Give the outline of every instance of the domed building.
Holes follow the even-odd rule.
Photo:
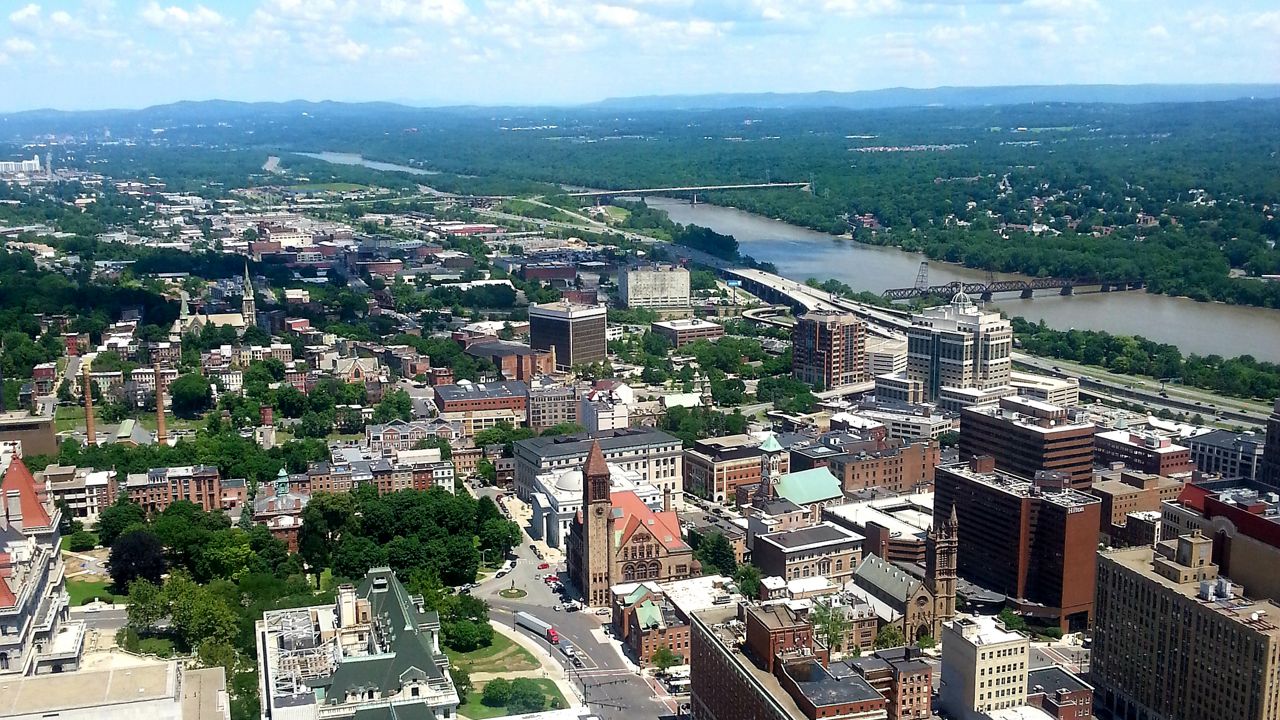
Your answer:
[[[549,547],[563,549],[573,519],[583,505],[583,470],[580,466],[553,470],[537,475],[534,482],[534,491],[531,497],[532,518],[529,529],[531,537],[544,540]],[[607,463],[611,492],[629,491],[634,493],[645,506],[655,511],[662,511],[664,500],[662,491],[647,482],[639,471],[624,469],[613,463]]]

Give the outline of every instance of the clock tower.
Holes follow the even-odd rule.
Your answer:
[[[584,601],[591,607],[607,607],[609,603],[610,572],[612,555],[610,526],[612,505],[610,487],[610,472],[598,442],[594,440],[583,468],[582,541],[581,551],[582,557],[581,577],[578,584],[584,595]]]

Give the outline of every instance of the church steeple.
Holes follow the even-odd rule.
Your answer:
[[[941,630],[941,623],[953,619],[955,614],[958,550],[958,519],[956,507],[953,503],[947,520],[936,524],[930,530],[926,538],[926,584],[933,595],[934,611],[933,637],[938,637]]]
[[[248,265],[246,259],[245,266],[243,284],[242,316],[246,328],[256,325],[256,308],[255,304],[254,291]]]

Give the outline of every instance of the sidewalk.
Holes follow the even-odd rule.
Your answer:
[[[476,673],[471,676],[473,681],[491,680],[497,677],[514,678],[523,677],[551,679],[557,686],[570,708],[582,707],[579,690],[570,682],[564,669],[548,651],[538,643],[516,630],[491,618],[490,625],[498,632],[530,652],[540,665],[540,670],[514,671],[507,673]]]

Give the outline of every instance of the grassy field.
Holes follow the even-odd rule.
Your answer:
[[[618,224],[623,222],[629,217],[630,213],[628,209],[611,205],[605,205],[602,210],[608,215],[608,221],[612,224]]]
[[[79,406],[57,406],[55,413],[55,432],[67,432],[83,426],[85,416],[83,407]]]
[[[467,702],[458,708],[458,715],[475,720],[483,720],[507,715],[506,709],[486,706],[481,702],[483,683],[476,683],[476,687],[469,694]],[[553,681],[549,679],[542,678],[533,680],[540,686],[547,701],[547,708],[562,708],[567,707],[565,698]]]
[[[458,653],[445,649],[453,666],[465,667],[471,673],[491,672],[496,673],[511,671],[533,670],[540,667],[538,661],[525,649],[500,633],[495,633],[492,645],[469,653]]]
[[[111,585],[109,581],[94,582],[78,580],[73,578],[66,581],[66,586],[70,599],[71,607],[79,607],[89,600],[96,597],[106,602],[117,602],[123,600],[123,595],[118,598],[108,589]]]
[[[66,535],[61,537],[60,541],[59,550],[62,551],[69,551],[69,543],[70,535]],[[93,532],[88,533],[95,538],[95,542],[96,544],[97,534]]]

